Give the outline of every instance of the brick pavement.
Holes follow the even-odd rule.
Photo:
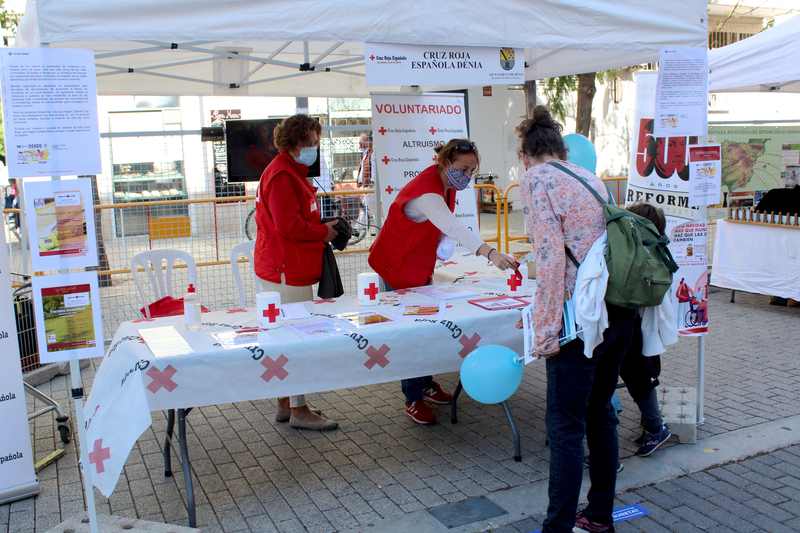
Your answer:
[[[190,446],[196,482],[199,521],[206,531],[331,531],[362,527],[374,521],[546,479],[548,465],[544,437],[545,378],[541,364],[527,369],[523,385],[510,403],[523,436],[523,463],[512,461],[510,438],[501,409],[481,406],[464,397],[458,426],[445,421],[436,427],[416,427],[403,415],[398,384],[388,384],[315,395],[314,403],[341,423],[341,430],[325,434],[299,432],[273,422],[274,401],[259,401],[209,407],[193,411],[189,417]],[[765,296],[739,294],[735,305],[728,303],[728,290],[711,294],[712,333],[707,342],[706,425],[700,430],[700,438],[800,414],[796,384],[800,371],[798,321],[800,310],[767,306]],[[98,498],[101,512],[185,524],[183,481],[178,471],[175,479],[164,480],[160,451],[166,420],[156,413],[153,427],[142,435],[127,462],[124,473],[111,499]],[[42,531],[81,510],[83,504],[74,445],[69,444],[66,456],[40,473],[42,493],[36,498],[0,507],[0,533]],[[686,338],[664,358],[663,383],[668,386],[694,384],[696,341]],[[621,394],[625,408],[620,421],[621,451],[626,457],[635,449],[631,441],[639,434],[637,411],[625,393]],[[52,418],[42,417],[33,424],[34,453],[38,458],[53,450],[58,439]],[[62,376],[41,388],[66,403],[66,384]],[[752,495],[773,506],[788,503],[767,500],[770,489],[754,470],[748,484],[765,487],[762,495]],[[443,383],[453,386],[455,375],[442,376]],[[91,383],[91,370],[85,373],[86,383]],[[780,485],[788,494],[792,484]]]
[[[786,533],[800,531],[800,444],[733,463],[718,466],[699,472],[627,492],[618,496],[616,506],[638,504],[646,509],[648,516],[617,524],[616,529],[619,533],[636,532],[661,533],[671,532],[690,533],[697,532],[742,533],[755,532]],[[489,530],[493,533],[531,533],[541,526],[543,515],[539,515],[501,527]]]

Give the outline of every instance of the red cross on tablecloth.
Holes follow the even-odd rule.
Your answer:
[[[267,308],[262,311],[262,316],[268,318],[268,323],[276,323],[277,318],[280,314],[280,310],[274,303],[270,303]]]
[[[240,307],[234,307],[226,310],[226,313],[230,314],[241,313],[245,312],[248,310],[246,308]]]
[[[379,292],[378,288],[374,282],[371,282],[368,287],[364,288],[364,294],[368,296],[370,300],[375,300]]]
[[[459,355],[463,358],[465,357],[475,349],[481,339],[480,335],[478,333],[474,333],[471,337],[465,334],[462,334],[459,340],[463,348],[459,351]]]
[[[153,380],[151,382],[147,387],[150,392],[154,394],[162,388],[166,389],[168,392],[172,392],[178,385],[172,380],[172,376],[174,376],[177,371],[172,365],[168,365],[163,371],[152,365],[145,374]]]
[[[313,304],[317,305],[322,304],[326,304],[335,303],[335,299],[330,299],[325,298],[321,299],[317,299],[312,301]]]
[[[382,344],[379,350],[370,345],[366,350],[368,358],[364,363],[365,367],[371,370],[376,364],[383,368],[384,368],[389,364],[389,360],[386,354],[391,350],[386,344]]]
[[[455,261],[454,261],[449,260],[442,263],[442,266],[447,266],[455,265],[459,264]]]
[[[110,447],[102,447],[102,439],[98,439],[94,441],[93,449],[89,452],[88,456],[90,464],[94,464],[98,474],[102,474],[104,471],[104,461],[110,459],[111,456],[110,451]]]
[[[288,371],[286,371],[284,367],[288,361],[288,359],[285,355],[281,354],[278,358],[274,360],[270,357],[266,356],[262,359],[261,364],[267,370],[260,376],[264,381],[269,382],[274,377],[282,381],[288,377]]]
[[[506,282],[512,292],[516,292],[518,287],[522,286],[522,280],[521,276],[516,273],[513,273]]]

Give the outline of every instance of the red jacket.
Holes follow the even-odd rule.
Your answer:
[[[418,223],[413,221],[406,216],[404,210],[408,202],[424,194],[433,193],[443,196],[452,212],[455,206],[455,191],[449,188],[445,198],[445,189],[441,179],[437,165],[432,165],[404,186],[390,207],[388,215],[371,249],[368,261],[371,267],[394,289],[402,289],[426,285],[430,283],[436,262],[436,251],[442,233],[429,221]]]
[[[261,175],[256,202],[256,221],[258,230],[254,252],[254,269],[258,278],[277,283],[281,282],[281,273],[285,273],[286,284],[294,286],[307,286],[318,282],[321,274],[323,252],[328,228],[322,223],[315,190],[307,181],[308,167],[298,163],[283,150],[270,163]]]

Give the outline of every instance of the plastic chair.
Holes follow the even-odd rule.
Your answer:
[[[164,249],[141,252],[131,259],[131,270],[134,283],[144,308],[147,319],[151,319],[149,305],[152,301],[168,296],[175,296],[173,278],[173,270],[177,261],[185,263],[187,270],[187,282],[197,286],[197,273],[196,264],[193,258],[189,253],[178,250]],[[145,290],[143,273],[149,282],[150,288],[156,297],[150,301]],[[140,272],[140,267],[145,272]]]
[[[246,293],[239,263],[239,257],[247,257],[251,265],[253,265],[254,259],[254,241],[245,241],[234,246],[231,251],[230,255],[230,259],[232,274],[239,298],[239,307],[242,308],[246,307]]]

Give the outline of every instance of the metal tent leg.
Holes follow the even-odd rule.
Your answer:
[[[736,290],[732,290],[731,293],[730,303],[735,303]]]
[[[188,451],[188,444],[186,436],[186,417],[192,409],[178,409],[177,413],[178,419],[178,432],[181,462],[186,490],[188,519],[190,527],[196,527],[196,504],[193,489],[193,484],[190,461]]]
[[[520,435],[514,419],[507,401],[505,401],[500,404],[503,408],[510,427],[512,432],[514,451],[514,461],[521,462],[521,452]]]
[[[165,442],[163,450],[164,468],[165,477],[169,478],[173,476],[171,458],[171,442],[173,437],[175,422],[175,409],[169,409],[167,413],[167,422]]]
[[[453,395],[451,403],[451,424],[458,424],[457,411],[457,402],[460,395],[463,389],[461,381],[459,381]]]

